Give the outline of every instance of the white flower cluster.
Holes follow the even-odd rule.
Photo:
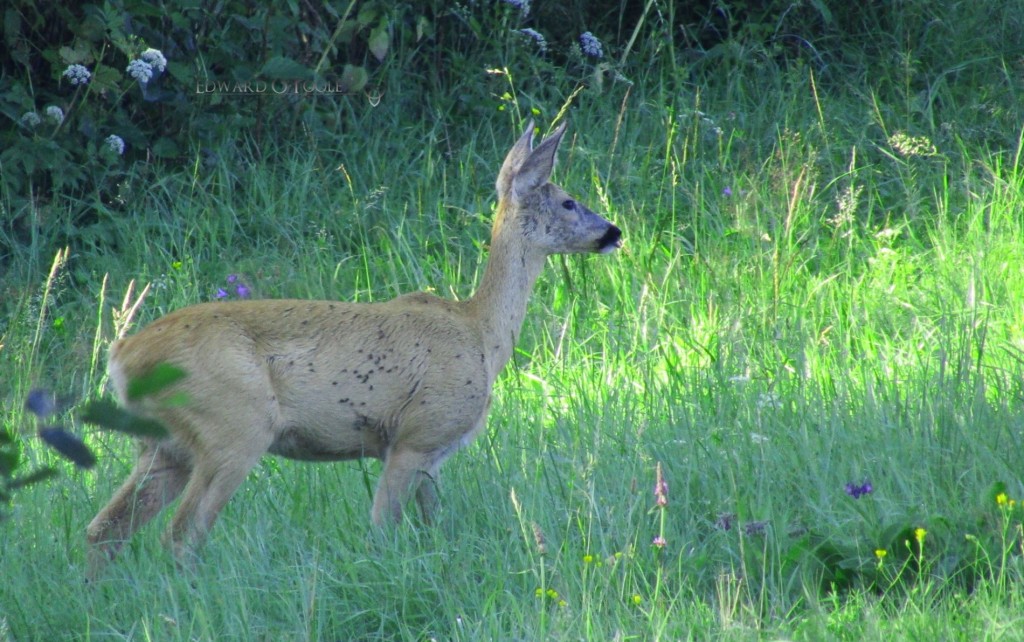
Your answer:
[[[141,84],[146,84],[154,77],[154,72],[161,73],[166,70],[167,65],[167,61],[164,55],[158,50],[150,48],[143,52],[138,59],[131,60],[126,70],[129,76],[138,80]]]
[[[127,74],[143,84],[147,84],[152,79],[153,73],[153,67],[149,63],[139,59],[131,60],[126,70]]]
[[[517,31],[526,36],[534,42],[542,54],[547,51],[547,44],[546,40],[542,34],[531,28],[524,28]]]
[[[63,72],[63,76],[67,77],[72,85],[84,85],[91,79],[91,72],[84,66],[80,64],[72,64]]]
[[[603,51],[601,42],[590,31],[582,33],[579,38],[581,50],[588,56],[595,58],[599,58],[603,57]]]
[[[162,52],[156,49],[151,48],[144,51],[141,55],[141,59],[149,64],[159,72],[165,72],[167,65],[167,60]]]
[[[39,125],[42,121],[38,114],[32,111],[23,114],[19,120],[20,124],[29,128],[33,128]]]
[[[62,109],[58,106],[54,105],[50,105],[45,108],[44,112],[47,117],[53,121],[58,124],[62,123],[64,119],[64,113]]]
[[[30,111],[23,114],[19,120],[19,124],[30,129],[39,126],[43,121],[39,114],[34,111]],[[44,113],[46,117],[58,125],[62,123],[64,119],[64,114],[62,109],[55,105],[50,105],[45,108]]]
[[[109,150],[119,155],[123,155],[125,148],[125,143],[123,139],[116,135],[108,135],[104,141]]]

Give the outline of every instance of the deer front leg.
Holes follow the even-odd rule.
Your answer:
[[[401,522],[404,507],[415,491],[425,523],[430,522],[437,503],[436,491],[434,487],[434,480],[441,462],[436,453],[422,453],[408,447],[396,446],[386,456],[384,470],[375,493],[371,517],[375,525]]]

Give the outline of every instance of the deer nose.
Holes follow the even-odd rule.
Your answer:
[[[621,238],[622,234],[620,228],[614,225],[610,226],[603,236],[598,240],[596,249],[600,253],[609,253],[622,245]]]

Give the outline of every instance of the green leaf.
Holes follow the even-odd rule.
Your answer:
[[[373,22],[378,16],[378,10],[373,3],[367,3],[362,6],[359,11],[356,18],[360,26],[367,26]]]
[[[312,73],[308,68],[292,59],[284,56],[277,56],[267,61],[258,74],[261,78],[274,79],[303,80],[312,78]]]
[[[17,451],[9,450],[0,451],[0,477],[7,477],[11,476],[21,463],[20,456]]]
[[[127,399],[133,401],[145,396],[149,396],[161,391],[186,377],[186,371],[176,366],[165,362],[156,364],[147,374],[132,379],[128,382],[127,391]]]
[[[176,158],[180,156],[180,149],[176,142],[172,139],[167,137],[160,137],[153,145],[151,150],[156,157],[161,158]]]
[[[90,81],[95,86],[108,89],[115,88],[124,76],[121,71],[113,67],[101,64],[97,64],[93,71],[93,75]]]
[[[167,436],[167,430],[160,422],[141,417],[122,409],[110,400],[96,400],[87,404],[80,416],[81,420],[107,430],[114,430],[137,436],[162,438]]]
[[[92,63],[93,59],[87,44],[79,39],[75,44],[74,48],[66,46],[60,47],[59,52],[61,58],[66,65],[77,64],[82,64],[87,65]]]
[[[368,75],[365,69],[361,66],[345,65],[341,78],[341,82],[348,93],[354,93],[360,91],[368,83]]]
[[[434,31],[433,23],[429,19],[424,16],[419,16],[416,21],[416,42],[418,42],[425,37],[433,37]]]
[[[383,19],[371,33],[368,42],[368,46],[371,52],[378,61],[382,62],[386,56],[389,48],[390,36],[387,22]]]

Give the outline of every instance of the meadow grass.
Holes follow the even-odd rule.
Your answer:
[[[440,523],[375,532],[367,521],[377,462],[313,465],[268,459],[250,477],[224,511],[196,568],[178,570],[158,541],[166,515],[138,535],[99,583],[83,584],[84,527],[129,471],[132,449],[127,439],[77,426],[100,456],[99,466],[21,490],[1,531],[0,640],[331,640],[1022,639],[1021,463],[1024,459],[1024,326],[1024,179],[1020,133],[987,131],[972,104],[936,123],[863,87],[821,88],[811,69],[744,76],[704,92],[651,77],[613,95],[578,94],[556,179],[624,229],[626,249],[609,257],[554,258],[535,291],[519,348],[496,388],[487,431],[442,469]],[[48,257],[36,256],[6,284],[8,323],[3,334],[4,428],[21,435],[30,463],[59,463],[32,435],[33,423],[20,406],[29,389],[40,385],[85,398],[103,394],[102,356],[129,280],[152,284],[137,323],[188,304],[212,299],[229,274],[239,275],[256,297],[322,297],[371,302],[420,288],[458,299],[470,295],[486,259],[494,175],[519,126],[507,112],[452,135],[450,122],[402,122],[392,110],[355,111],[352,134],[259,153],[248,151],[132,188],[137,198],[100,250],[77,246],[47,279]],[[668,489],[660,503],[654,489],[659,466]]]

